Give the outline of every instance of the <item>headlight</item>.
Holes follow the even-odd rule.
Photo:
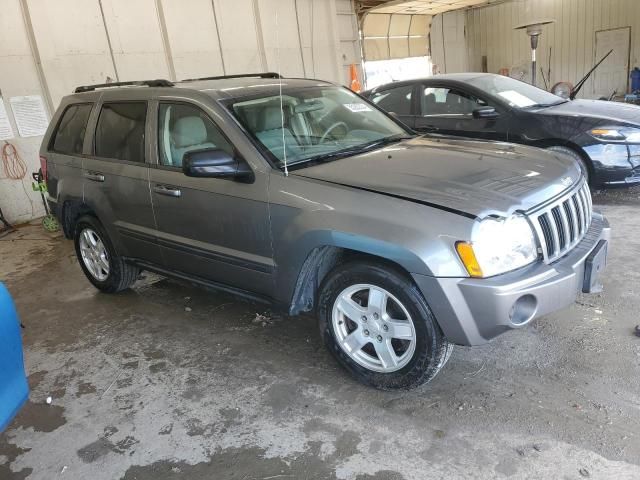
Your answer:
[[[526,218],[520,215],[514,215],[506,219],[502,218],[487,218],[481,221],[473,231],[471,242],[458,242],[455,247],[470,276],[475,277],[489,277],[510,271],[529,264],[537,260],[538,256],[536,241],[534,234]]]
[[[636,143],[640,143],[640,129],[631,127],[600,127],[589,131],[589,134],[599,140],[613,142]]]

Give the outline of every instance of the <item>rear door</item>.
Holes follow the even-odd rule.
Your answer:
[[[415,95],[418,87],[414,84],[404,85],[392,86],[383,90],[376,91],[369,97],[372,102],[384,110],[394,115],[406,125],[412,128],[414,128],[416,115]]]
[[[154,237],[155,225],[149,189],[149,167],[145,160],[149,157],[147,113],[149,102],[106,99],[104,97],[92,119],[93,140],[89,146],[90,152],[83,160],[84,192],[85,201],[97,214],[112,240],[119,255],[140,259],[159,264],[163,261]]]
[[[417,102],[419,110],[415,123],[415,129],[420,132],[464,136],[492,140],[507,141],[508,133],[508,122],[506,118],[508,114],[489,102],[461,89],[444,86],[421,85]],[[499,116],[495,118],[473,118],[473,110],[488,106],[496,108]]]
[[[213,118],[214,111],[206,112],[206,106],[188,102],[166,100],[157,103],[157,141],[158,163],[150,171],[151,188],[157,227],[158,242],[161,246],[167,269],[260,294],[271,295],[273,288],[273,273],[274,267],[271,245],[267,189],[268,175],[256,171],[254,183],[240,183],[230,179],[188,177],[182,173],[182,162],[184,154],[190,151],[215,148],[224,150],[229,154],[238,155],[237,150]]]

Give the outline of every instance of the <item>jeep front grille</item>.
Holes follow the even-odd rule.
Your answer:
[[[540,242],[543,258],[546,263],[550,263],[563,256],[578,244],[585,235],[590,226],[592,218],[592,201],[589,188],[585,181],[580,186],[567,195],[531,215],[530,218]]]

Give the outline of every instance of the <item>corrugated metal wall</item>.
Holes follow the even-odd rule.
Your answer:
[[[640,0],[517,0],[465,11],[466,41],[467,67],[469,71],[482,71],[482,57],[487,55],[487,71],[496,73],[502,68],[508,68],[521,64],[530,65],[529,39],[523,31],[512,29],[517,25],[540,19],[554,19],[555,23],[545,26],[538,48],[538,64],[544,68],[546,74],[551,46],[551,84],[564,80],[575,83],[595,64],[595,35],[596,31],[631,26],[631,49],[630,54],[631,68],[640,64]],[[592,79],[583,86],[581,97],[597,97]],[[448,46],[447,29],[448,17],[455,18],[460,12],[444,13],[445,35],[444,44]],[[464,54],[457,50],[450,52],[447,48],[447,61],[451,56]],[[444,65],[441,53],[432,60],[439,65]],[[433,30],[442,19],[435,17],[433,23]],[[433,32],[432,41],[443,43]],[[538,70],[538,86],[544,86]],[[435,54],[439,52],[438,48],[433,48]]]

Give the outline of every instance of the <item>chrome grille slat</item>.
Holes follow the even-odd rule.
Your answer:
[[[584,233],[584,229],[583,216],[582,216],[580,204],[576,195],[571,198],[572,203],[573,203],[576,210],[576,213],[578,218],[579,234],[581,237]]]
[[[579,238],[580,236],[580,231],[578,219],[578,216],[575,205],[570,197],[566,202],[569,206],[570,211],[575,233],[574,240],[575,242],[575,238]]]
[[[584,197],[584,193],[582,189],[578,192],[578,200],[581,205],[581,213],[583,220],[583,224],[585,228],[585,232],[588,228],[587,212],[586,203]]]
[[[561,248],[566,251],[571,245],[572,241],[570,231],[569,223],[564,207],[564,202],[557,207],[559,213],[562,230],[562,236],[564,239],[564,244]]]
[[[588,185],[583,181],[580,186],[558,200],[548,205],[529,216],[539,240],[544,262],[550,263],[563,256],[576,246],[585,236],[591,223],[592,213],[592,203]]]
[[[576,221],[574,216],[571,210],[569,201],[565,200],[562,205],[569,230],[569,241],[572,245],[576,237]]]

